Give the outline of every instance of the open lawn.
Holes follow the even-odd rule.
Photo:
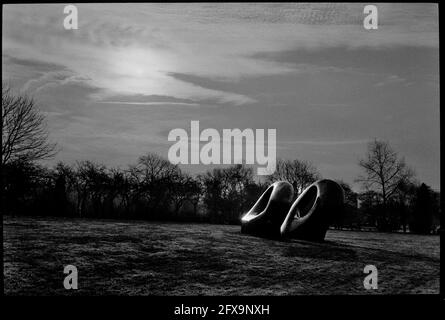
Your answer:
[[[16,217],[3,217],[4,254],[4,294],[23,295],[61,295],[65,294],[112,295],[288,295],[311,294],[408,294],[439,292],[439,237],[412,235],[329,230],[325,243],[314,243],[294,240],[287,242],[259,238],[241,234],[238,226],[199,224],[155,223],[150,222]],[[63,286],[63,267],[68,264],[75,265],[79,273],[79,290],[65,290]],[[363,286],[363,267],[373,263],[378,269],[378,290],[366,291]]]

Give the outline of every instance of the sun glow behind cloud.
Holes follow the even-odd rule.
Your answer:
[[[162,75],[160,70],[164,69],[168,69],[168,62],[153,51],[146,48],[125,47],[114,50],[105,55],[105,60],[109,66],[109,72],[112,76],[111,81],[107,81],[103,79],[103,85],[110,89],[117,92],[130,93],[143,93],[148,94],[151,92],[156,92],[162,94],[166,94],[166,92],[162,92],[162,88],[159,88],[159,83],[162,83]]]
[[[110,53],[109,60],[115,74],[119,76],[132,76],[138,78],[144,78],[152,76],[158,72],[160,66],[162,70],[163,61],[160,58],[153,55],[150,51],[136,48],[125,48]]]

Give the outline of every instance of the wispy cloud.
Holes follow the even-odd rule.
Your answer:
[[[371,140],[367,139],[355,139],[353,140],[306,140],[284,141],[279,141],[279,144],[284,146],[289,145],[296,145],[300,144],[309,145],[317,145],[321,146],[326,145],[341,145],[360,144],[364,144],[369,142]]]
[[[114,93],[141,94],[151,95],[156,94],[199,101],[211,99],[223,104],[241,105],[256,102],[252,97],[222,90],[214,90],[182,81],[168,75],[172,72],[195,75],[215,79],[235,81],[240,78],[301,72],[300,66],[255,58],[256,53],[290,50],[300,48],[317,48],[341,46],[357,47],[364,46],[395,46],[399,45],[438,46],[438,36],[434,21],[435,5],[423,6],[420,15],[415,5],[396,6],[389,4],[379,4],[382,32],[369,33],[362,28],[363,4],[283,4],[279,5],[261,4],[124,4],[79,4],[79,30],[71,31],[63,29],[63,5],[8,5],[4,7],[3,36],[3,53],[9,53],[19,59],[30,59],[62,66],[74,74],[68,81],[88,79],[92,85]],[[56,75],[48,74],[26,85],[30,87],[43,85],[45,80],[53,86],[60,82]],[[411,26],[409,17],[416,18],[416,27]]]
[[[180,106],[184,106],[197,107],[201,105],[198,103],[175,102],[173,100],[172,102],[166,101],[153,101],[141,102],[121,101],[99,101],[95,103],[104,104],[108,104],[129,105],[137,105],[156,106],[165,105]]]
[[[309,104],[310,107],[327,108],[346,108],[353,107],[353,105],[349,103],[313,103]]]
[[[397,84],[401,84],[403,83],[408,84],[406,79],[397,75],[390,75],[381,81],[375,84],[376,87],[380,87],[390,85]]]
[[[45,89],[45,88],[75,83],[84,83],[90,81],[91,79],[82,76],[74,73],[68,70],[64,70],[62,71],[52,71],[44,73],[40,77],[28,80],[23,86],[22,90],[32,94],[38,93],[40,91]]]

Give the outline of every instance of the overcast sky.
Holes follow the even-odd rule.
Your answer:
[[[13,87],[33,95],[46,115],[52,139],[58,142],[61,151],[51,163],[62,160],[72,163],[87,159],[122,167],[135,162],[142,153],[155,152],[165,157],[172,143],[167,140],[168,132],[175,128],[189,129],[191,120],[199,120],[201,129],[246,128],[277,129],[277,157],[310,160],[326,178],[341,179],[352,184],[359,173],[358,160],[366,151],[367,142],[375,138],[388,140],[415,170],[419,179],[438,189],[440,177],[438,7],[434,4],[378,4],[379,30],[363,29],[363,4],[170,4],[78,4],[79,30],[63,29],[63,5],[7,5],[3,7],[2,78],[9,81]],[[182,167],[191,172],[202,172],[209,168],[202,164]]]

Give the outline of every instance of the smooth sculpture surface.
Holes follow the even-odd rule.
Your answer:
[[[315,241],[320,241],[324,240],[327,231],[335,216],[339,214],[343,208],[344,200],[344,193],[342,187],[334,181],[325,179],[314,182],[299,196],[290,209],[281,226],[280,231],[281,235],[286,238],[294,238]]]
[[[292,185],[289,183],[284,181],[280,181],[272,184],[260,197],[254,205],[241,219],[241,233],[248,233],[268,237],[280,237],[280,227],[289,209],[294,196],[294,191]]]
[[[274,182],[260,197],[251,209],[241,218],[241,232],[264,237],[280,238],[292,238],[316,241],[323,241],[327,231],[336,216],[340,214],[344,204],[344,192],[341,186],[333,180],[323,179],[315,182],[305,189],[292,205],[291,204],[294,194],[294,189],[290,183],[283,181]]]

